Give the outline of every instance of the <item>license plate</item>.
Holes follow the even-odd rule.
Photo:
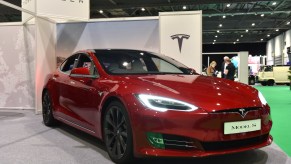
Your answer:
[[[224,123],[224,134],[234,134],[248,132],[256,131],[261,129],[261,119],[257,119],[255,120],[242,121],[234,122],[228,122]]]

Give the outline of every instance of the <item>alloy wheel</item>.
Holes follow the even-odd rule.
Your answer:
[[[116,159],[121,159],[124,155],[126,151],[127,147],[128,135],[128,126],[123,113],[120,108],[121,107],[115,106],[111,106],[106,114],[105,119],[105,134],[106,140],[105,138],[107,148],[110,155]]]

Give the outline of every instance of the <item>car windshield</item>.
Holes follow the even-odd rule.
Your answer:
[[[100,63],[107,73],[112,74],[191,74],[191,70],[184,65],[173,59],[166,56],[161,56],[151,53],[143,51],[131,50],[95,50],[95,54],[98,59]]]

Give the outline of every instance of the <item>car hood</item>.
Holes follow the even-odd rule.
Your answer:
[[[171,98],[190,103],[207,111],[208,112],[212,112],[220,110],[239,108],[254,107],[261,107],[262,105],[258,97],[258,91],[252,87],[241,83],[235,82],[228,80],[219,78],[196,75],[148,75],[144,76],[127,76],[121,80],[127,83],[127,84],[132,83],[137,85],[134,86],[139,86],[137,90],[132,90],[136,94],[140,94],[142,93]]]

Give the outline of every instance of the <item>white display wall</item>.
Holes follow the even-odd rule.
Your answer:
[[[185,12],[163,12],[159,13],[159,19],[160,27],[159,25],[160,33],[160,39],[161,53],[171,57],[181,62],[187,66],[195,69],[198,73],[202,73],[202,11],[189,11]]]
[[[287,51],[287,47],[290,47],[291,45],[291,30],[288,30],[282,34],[272,39],[267,42],[267,65],[274,65],[272,64],[279,65],[286,65],[289,60],[288,57]]]
[[[0,28],[0,87],[0,108],[10,109],[35,109],[34,99],[35,100],[34,92],[35,88],[35,79],[34,81],[35,71],[34,67],[35,61],[35,27],[32,25],[23,26],[17,25],[2,25]]]
[[[159,52],[159,29],[158,19],[147,19],[143,20],[139,20],[117,21],[101,21],[86,23],[65,23],[57,24],[57,37],[56,52],[56,56],[60,57],[65,58],[72,54],[73,52],[84,49],[96,49],[105,48],[111,49],[115,48],[126,49],[133,49],[146,50],[154,52]]]

